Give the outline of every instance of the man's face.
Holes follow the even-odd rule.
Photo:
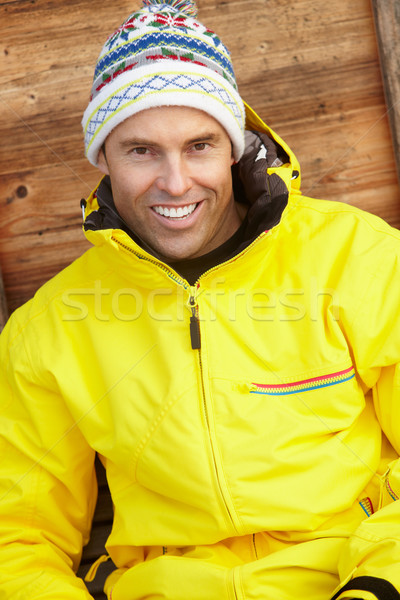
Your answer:
[[[240,223],[232,192],[231,166],[233,162],[230,139],[222,126],[212,117],[197,109],[173,106],[148,109],[130,117],[115,128],[106,140],[105,155],[101,152],[99,156],[99,168],[110,176],[116,208],[129,227],[167,262],[198,257],[216,248],[234,234]]]

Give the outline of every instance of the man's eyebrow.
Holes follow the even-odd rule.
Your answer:
[[[129,148],[135,146],[157,146],[158,144],[148,139],[134,138],[130,138],[125,140],[120,141],[120,146],[123,148]]]
[[[186,143],[191,144],[202,142],[206,140],[211,141],[217,141],[221,138],[220,134],[211,132],[205,132],[205,133],[190,139]]]

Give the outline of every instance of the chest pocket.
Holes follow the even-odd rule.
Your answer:
[[[349,498],[361,493],[377,466],[380,433],[372,402],[365,397],[352,365],[339,364],[315,370],[315,377],[279,377],[271,371],[258,372],[253,381],[230,383],[232,393],[228,392],[229,380],[215,380],[213,401],[215,436],[224,474],[237,512],[244,521],[259,522],[261,514],[265,528],[301,530],[319,526],[326,518],[347,507]],[[369,443],[364,443],[367,432]],[[350,469],[353,477],[347,477]],[[265,375],[266,381],[259,381]]]
[[[305,392],[333,386],[350,380],[355,377],[354,367],[352,366],[343,370],[312,378],[287,383],[273,384],[266,384],[254,383],[249,393],[255,393],[276,396],[283,396]]]
[[[281,416],[285,414],[303,420],[310,426],[312,418],[318,421],[320,431],[333,432],[349,427],[352,421],[359,415],[365,404],[364,396],[357,383],[354,367],[350,366],[344,369],[338,370],[333,369],[326,373],[311,378],[290,380],[271,383],[252,382],[249,387],[249,392],[251,396],[263,397],[268,404],[274,407]]]

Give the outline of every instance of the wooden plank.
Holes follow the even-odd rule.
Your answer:
[[[398,0],[372,0],[372,4],[377,35],[378,44],[385,95],[391,129],[397,168],[398,179],[400,183],[400,4]]]

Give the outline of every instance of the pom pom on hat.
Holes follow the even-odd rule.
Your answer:
[[[82,123],[84,131],[86,156],[92,164],[97,165],[98,155],[102,145],[113,129],[127,118],[139,112],[153,107],[170,106],[186,106],[202,110],[216,119],[225,129],[232,142],[234,158],[238,161],[244,150],[245,111],[237,86],[229,51],[215,33],[196,20],[197,8],[194,0],[143,0],[143,8],[135,12],[107,39],[96,64],[90,102],[83,116]]]
[[[143,6],[163,5],[176,9],[176,10],[194,18],[196,18],[198,14],[197,6],[193,0],[170,0],[169,2],[164,0],[143,0]]]

